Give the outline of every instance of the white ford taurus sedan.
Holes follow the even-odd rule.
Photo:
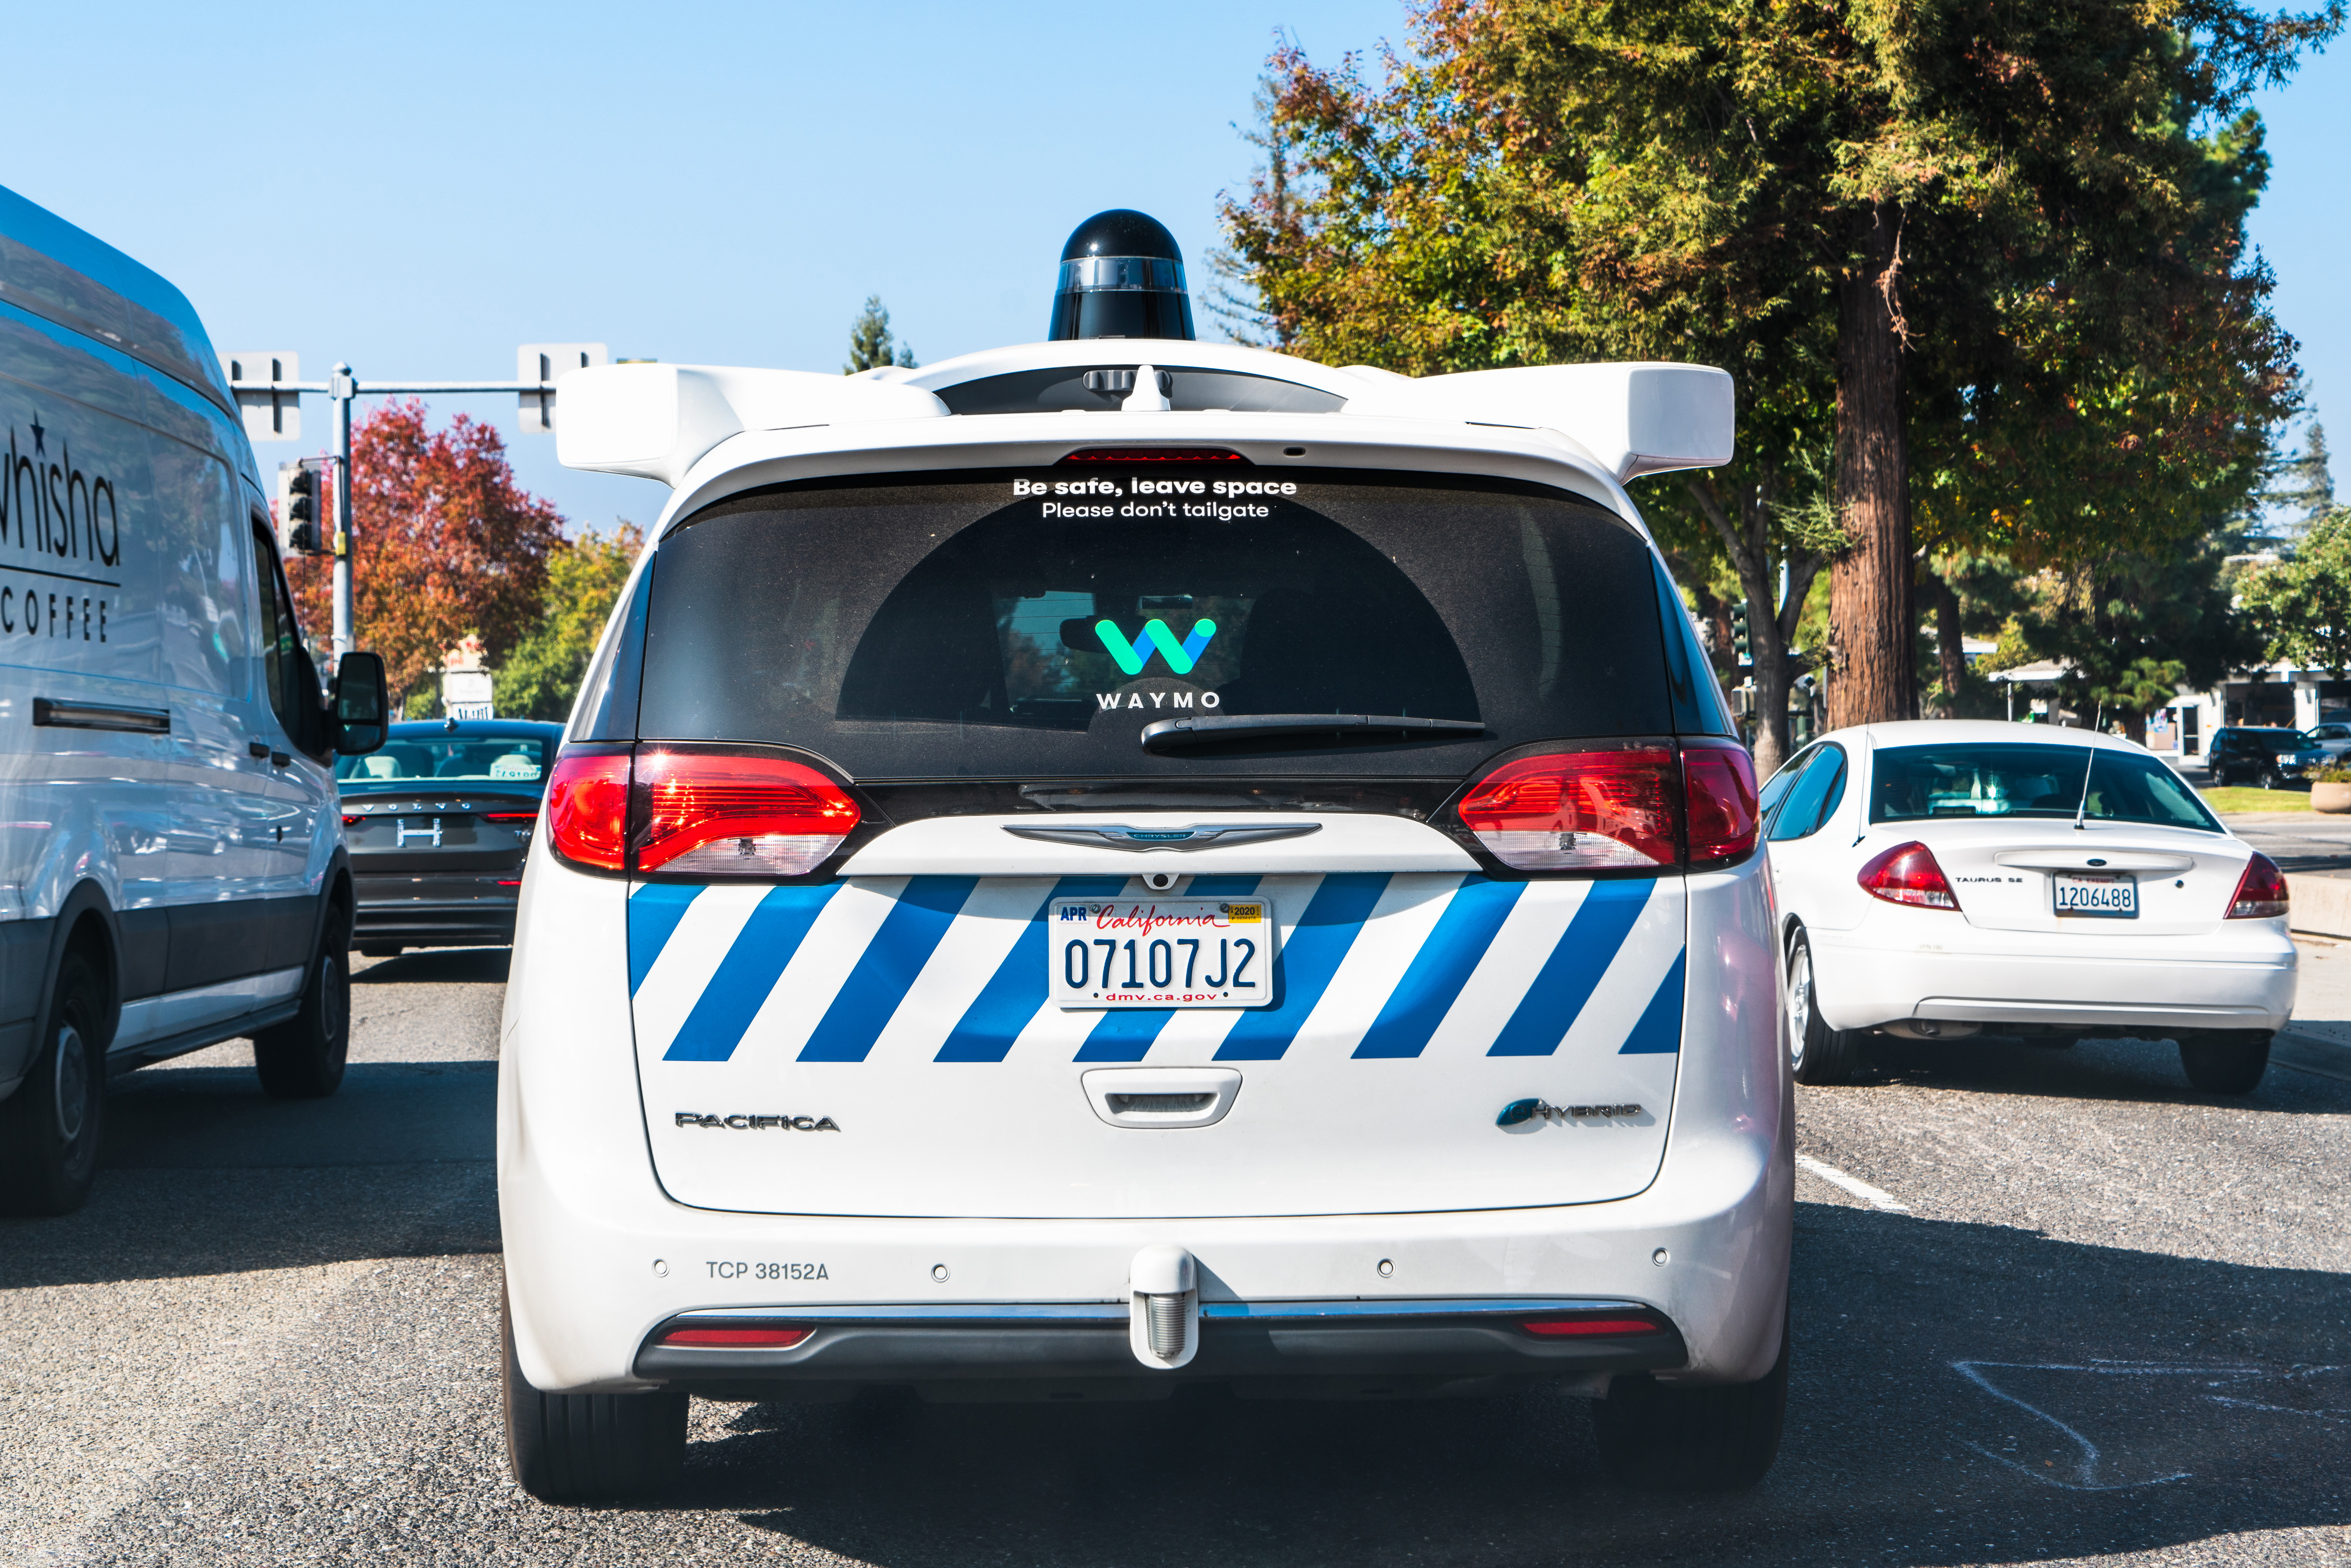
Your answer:
[[[2178,775],[2138,746],[2107,736],[1991,722],[1928,720],[1836,730],[1795,756],[1761,791],[1786,969],[1790,1050],[1797,1081],[1814,1084],[1847,1082],[1871,1033],[1946,1040],[1990,1032],[2064,1047],[2085,1036],[2173,1039],[2190,1082],[2210,1092],[2249,1093],[2265,1072],[2271,1039],[2294,1009],[2296,956],[2287,930],[2287,884],[2276,863],[2229,832]]]

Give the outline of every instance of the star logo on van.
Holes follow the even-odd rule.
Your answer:
[[[37,455],[45,455],[45,430],[36,415],[30,427]]]

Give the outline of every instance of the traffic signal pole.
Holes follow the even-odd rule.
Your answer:
[[[518,351],[518,369],[537,376],[507,381],[360,382],[346,362],[338,362],[329,382],[308,383],[291,377],[298,358],[290,353],[222,355],[240,407],[246,412],[246,433],[256,440],[297,439],[299,393],[324,393],[334,402],[333,500],[332,648],[337,657],[356,648],[353,569],[356,541],[351,469],[351,403],[358,396],[518,393],[527,428],[551,432],[558,378],[570,369],[605,363],[603,344],[526,344]],[[243,365],[271,366],[268,381],[245,378]],[[266,423],[255,417],[266,409]]]

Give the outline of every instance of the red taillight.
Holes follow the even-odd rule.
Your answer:
[[[536,821],[537,811],[517,811],[514,812],[492,812],[483,813],[484,821],[503,823],[530,823]]]
[[[1505,864],[1521,870],[1641,868],[1670,864],[1677,861],[1674,753],[1664,747],[1531,756],[1504,764],[1475,786],[1458,807],[1458,815],[1487,850]]]
[[[1759,829],[1752,765],[1743,748],[1700,744],[1679,753],[1662,746],[1533,756],[1508,762],[1480,780],[1461,802],[1458,814],[1487,850],[1505,864],[1519,870],[1589,870],[1645,868],[1681,863],[1700,867],[1733,861],[1753,851]]]
[[[2289,909],[2289,886],[2279,866],[2266,855],[2255,851],[2248,862],[2227,913],[2226,918],[2269,918],[2285,915]]]
[[[664,1346],[689,1347],[790,1348],[806,1340],[813,1331],[810,1328],[710,1327],[674,1329],[663,1334],[658,1343]]]
[[[1623,1336],[1661,1333],[1663,1325],[1654,1320],[1614,1318],[1529,1319],[1520,1325],[1527,1333],[1546,1337],[1600,1336]]]
[[[832,781],[810,767],[779,758],[646,749],[636,759],[632,842],[636,870],[704,874],[798,875],[812,870],[836,850],[859,821],[860,810]]]
[[[1959,903],[1930,850],[1925,844],[1912,841],[1887,850],[1871,859],[1858,873],[1858,883],[1874,896],[1891,903],[1936,909],[1959,910]]]
[[[342,824],[347,828],[358,825],[363,819],[358,815],[346,813],[341,816]]]
[[[1694,869],[1735,861],[1754,850],[1759,831],[1758,794],[1751,759],[1743,747],[1723,746],[1686,746],[1683,751],[1689,865]]]
[[[605,871],[625,869],[631,758],[626,753],[598,755],[566,755],[559,758],[549,784],[548,803],[551,847],[564,859]]]

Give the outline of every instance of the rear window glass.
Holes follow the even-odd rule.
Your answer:
[[[336,762],[336,776],[343,792],[375,785],[396,789],[420,781],[444,780],[487,783],[538,784],[549,764],[550,744],[536,737],[432,736],[428,737],[403,737],[396,730],[381,749],[363,756],[344,756]]]
[[[2218,831],[2219,825],[2183,780],[2153,757],[2104,748],[2044,745],[2003,745],[1995,743],[1895,747],[1875,753],[1871,821],[1884,822],[1937,818],[2007,816],[2072,819],[2080,811],[2089,820],[2137,822]]]
[[[1067,468],[916,481],[799,486],[736,497],[704,511],[664,540],[653,561],[637,728],[647,738],[781,743],[812,749],[861,779],[1255,771],[1456,775],[1500,747],[1537,740],[1669,733],[1675,726],[1650,553],[1632,528],[1598,507],[1531,486],[1256,469],[1136,473],[1123,466],[1094,474]],[[1482,729],[1426,739],[1252,733],[1167,755],[1144,749],[1141,732],[1156,720],[1279,715],[1351,715],[1455,721]]]

